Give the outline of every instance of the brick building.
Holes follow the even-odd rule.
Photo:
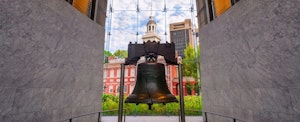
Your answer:
[[[121,64],[125,62],[125,60],[123,59],[117,59],[109,56],[108,63],[104,64],[103,77],[103,89],[105,94],[109,94],[118,95],[119,88],[120,84]],[[124,79],[124,95],[128,95],[133,89],[135,84],[136,76],[136,66],[132,65],[128,65],[130,66],[125,66]]]

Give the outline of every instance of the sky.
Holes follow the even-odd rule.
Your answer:
[[[166,41],[170,42],[169,31],[169,24],[171,23],[184,21],[186,19],[191,19],[193,23],[197,26],[196,9],[196,4],[195,0],[108,0],[107,12],[106,25],[105,50],[112,52],[112,53],[119,49],[122,50],[127,50],[127,45],[128,47],[129,42],[135,42],[142,43],[141,37],[145,34],[146,30],[146,25],[149,20],[149,16],[152,14],[157,24],[157,32],[161,39],[161,43],[165,43]],[[163,12],[165,4],[167,12]],[[139,7],[140,12],[137,12],[137,4]],[[191,12],[191,8],[193,6],[194,10],[195,11]],[[165,37],[165,31],[168,34]],[[152,12],[150,11],[152,7]],[[136,35],[138,31],[138,36]]]

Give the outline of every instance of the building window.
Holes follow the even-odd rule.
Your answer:
[[[127,93],[128,89],[127,85],[124,85],[124,92]]]
[[[128,76],[128,69],[125,69],[125,75],[123,76]]]
[[[113,86],[109,86],[109,93],[113,93]]]
[[[104,72],[103,77],[106,78],[107,76],[107,70],[104,70]]]
[[[117,68],[117,77],[120,77],[120,73],[121,73],[119,68],[118,70]]]
[[[111,69],[110,72],[110,77],[114,77],[114,69]]]
[[[120,86],[117,87],[117,92],[120,92]]]
[[[128,90],[128,86],[126,85],[124,85],[124,91],[126,94]],[[120,92],[120,86],[117,87],[117,92]]]
[[[104,84],[103,89],[104,94],[106,91],[106,86]]]
[[[135,76],[135,70],[136,69],[132,68],[130,70],[130,76]]]

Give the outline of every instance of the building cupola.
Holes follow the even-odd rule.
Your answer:
[[[151,12],[149,18],[149,22],[148,20],[146,27],[147,25],[147,29],[145,35],[142,36],[143,42],[149,42],[147,41],[154,42],[160,42],[161,40],[161,39],[157,33],[156,34],[156,29],[157,25],[154,19],[154,16],[152,16],[152,2],[151,5]]]
[[[154,18],[155,17],[151,16],[150,15],[149,20],[147,24],[147,32],[156,32],[156,25],[157,25],[155,21],[154,22]]]

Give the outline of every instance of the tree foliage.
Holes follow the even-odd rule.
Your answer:
[[[192,93],[193,88],[194,90],[194,85],[189,81],[187,81],[186,86],[188,95],[191,95]]]
[[[199,93],[199,90],[200,86],[199,82],[195,82],[195,84],[193,84],[189,81],[188,80],[186,84],[187,92],[189,95],[192,95],[192,90],[196,91],[195,92],[195,93]]]
[[[197,50],[197,53],[191,45],[188,45],[184,51],[184,57],[182,62],[183,68],[183,76],[191,76],[196,79],[198,78],[197,71],[197,66],[198,58],[197,60],[196,56],[199,57],[195,54],[199,54]]]
[[[104,50],[104,64],[108,62],[108,57],[113,55],[112,54],[112,53],[108,51]]]
[[[184,51],[184,57],[182,61],[183,68],[182,66],[183,74],[183,76],[192,76],[196,81],[196,82],[193,86],[192,84],[188,82],[187,84],[189,95],[191,92],[191,90],[195,90],[195,93],[199,93],[200,83],[201,82],[197,80],[200,79],[200,48],[198,45],[196,50],[190,45],[188,45]],[[198,77],[198,73],[199,72],[199,75]],[[198,72],[197,72],[197,70],[198,68]]]
[[[113,55],[119,58],[125,58],[129,55],[128,54],[127,50],[117,50]]]
[[[108,51],[104,50],[104,55],[105,57],[112,56],[112,53]]]

